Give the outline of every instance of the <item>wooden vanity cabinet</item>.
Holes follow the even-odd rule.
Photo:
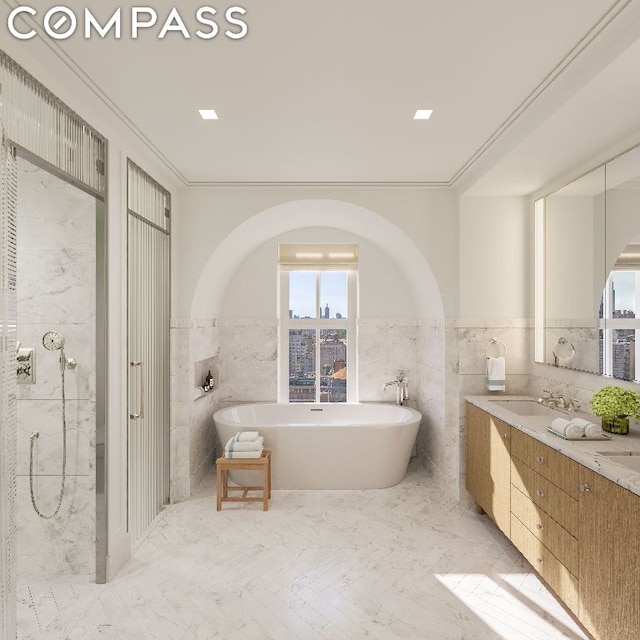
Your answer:
[[[513,429],[511,451],[511,540],[547,583],[574,613],[579,613],[579,548],[578,544],[579,526],[579,464],[519,430]]]
[[[511,524],[510,507],[510,452],[511,426],[467,402],[466,411],[466,436],[467,440],[466,473],[466,487],[475,500],[477,507],[487,513],[501,530],[509,537]]]
[[[596,640],[638,640],[640,636],[640,548],[638,541],[640,526],[640,497],[585,467],[580,467],[580,474],[580,566],[579,573],[580,595],[579,618]]]
[[[640,497],[473,405],[467,403],[467,488],[480,508],[486,511],[522,554],[596,640],[639,640],[640,633]]]

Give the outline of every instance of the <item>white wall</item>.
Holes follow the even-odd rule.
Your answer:
[[[241,264],[228,283],[222,307],[222,318],[246,318],[250,317],[273,318],[278,315],[277,302],[277,244],[298,242],[355,243],[359,246],[358,288],[359,300],[358,318],[386,317],[417,318],[417,309],[404,275],[400,273],[397,264],[378,246],[360,236],[335,229],[319,227],[291,231],[268,240],[255,249]]]
[[[451,376],[454,387],[448,397],[448,410],[456,414],[460,434],[456,453],[460,464],[459,475],[460,487],[464,486],[464,463],[466,451],[464,396],[469,395],[481,395],[500,392],[488,392],[486,386],[486,355],[506,355],[506,393],[524,393],[528,387],[530,366],[532,358],[531,343],[533,320],[533,210],[527,198],[516,197],[462,196],[460,202],[460,316],[449,330],[447,342],[449,356],[446,366],[456,372]],[[505,346],[490,344],[493,337]]]
[[[533,228],[533,214],[527,198],[513,197],[463,197],[460,202],[460,318],[523,318],[532,316],[532,274],[531,267],[533,256],[530,244]]]
[[[279,219],[281,226],[273,229],[273,235],[295,228],[323,225],[347,229],[372,241],[366,219],[358,229],[355,221],[358,209],[374,212],[397,234],[409,239],[427,263],[442,294],[445,315],[455,315],[457,308],[457,199],[452,191],[406,188],[277,187],[217,188],[184,189],[179,195],[180,218],[176,222],[173,238],[173,280],[175,292],[174,316],[189,317],[192,313],[193,300],[200,278],[215,278],[207,264],[216,248],[247,222],[247,230],[239,244],[245,257],[266,239],[262,230],[249,225],[253,217],[291,202],[291,212],[286,220]],[[311,204],[319,201],[344,204],[345,213],[340,216],[340,224],[328,224],[320,209],[314,219],[310,212]],[[399,267],[412,268],[408,263],[412,256],[404,254],[394,256]],[[396,242],[396,235],[382,236],[375,241],[382,246]],[[228,272],[220,274],[225,283],[238,265],[233,264]],[[303,203],[297,210],[295,202]]]

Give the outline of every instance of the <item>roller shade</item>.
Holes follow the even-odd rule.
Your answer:
[[[308,243],[306,244],[279,244],[278,249],[278,264],[281,270],[296,271],[300,270],[315,271],[356,271],[358,266],[358,244],[330,244]]]

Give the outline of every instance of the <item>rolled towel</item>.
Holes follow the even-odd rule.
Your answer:
[[[576,425],[581,428],[583,437],[590,438],[597,438],[602,437],[603,432],[600,426],[585,419],[579,418],[577,417],[572,419],[571,423]]]
[[[566,426],[568,425],[570,421],[562,418],[555,418],[551,423],[550,427],[557,433],[564,435],[564,431]]]
[[[239,432],[233,437],[238,441],[256,441],[259,437],[259,431],[245,431],[243,432]]]
[[[601,426],[590,422],[585,426],[583,431],[584,437],[591,438],[602,438],[604,433]]]
[[[256,459],[261,457],[263,452],[262,448],[258,451],[224,451],[224,458],[237,458],[252,459]]]
[[[225,444],[225,451],[232,451],[236,452],[245,451],[257,451],[262,450],[263,446],[264,438],[260,437],[254,441],[238,441],[233,437]]]
[[[575,439],[579,439],[583,437],[583,429],[581,425],[577,424],[573,421],[569,421],[564,427],[563,434],[565,438],[573,440]]]

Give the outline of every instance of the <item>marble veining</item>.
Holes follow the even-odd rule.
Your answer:
[[[36,384],[18,385],[17,436],[17,543],[19,579],[38,580],[61,574],[88,574],[95,570],[95,468],[96,332],[95,327],[96,199],[19,157],[17,284],[18,338],[24,347],[34,347],[36,356]],[[61,483],[62,461],[62,395],[59,352],[49,352],[42,345],[42,335],[49,330],[56,330],[66,338],[65,355],[77,360],[77,368],[65,370],[65,384],[67,427],[67,460],[65,493],[59,514],[51,520],[41,520],[32,509],[29,493],[29,461],[30,435],[34,431],[41,433],[34,447],[34,481],[40,510],[47,515],[55,510]]]
[[[216,513],[212,475],[191,500],[167,508],[137,548],[130,562],[114,580],[104,585],[91,584],[86,576],[19,584],[20,640],[216,640],[349,640],[367,638],[378,640],[587,640],[577,625],[539,580],[524,559],[488,518],[443,497],[418,464],[412,464],[405,480],[394,488],[372,491],[274,491],[268,513],[251,504],[229,505]]]
[[[556,416],[526,416],[518,415],[508,409],[501,407],[486,396],[467,396],[467,400],[481,409],[517,428],[561,453],[634,493],[640,496],[640,472],[634,471],[605,456],[596,453],[603,451],[609,452],[635,450],[640,452],[640,432],[631,429],[628,435],[613,435],[611,440],[595,441],[591,440],[585,441],[566,440],[550,433],[547,429],[554,417],[569,419],[576,416],[599,423],[600,419],[582,412],[566,413],[558,411]],[[503,396],[494,400],[517,399],[531,399],[526,396]]]

